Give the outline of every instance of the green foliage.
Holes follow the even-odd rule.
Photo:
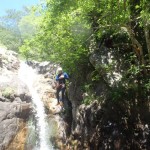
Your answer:
[[[34,27],[40,26],[40,27],[37,33],[33,33],[31,37],[25,36],[24,44],[20,47],[20,51],[27,59],[48,60],[61,64],[64,69],[71,74],[75,75],[78,79],[82,75],[86,78],[84,74],[86,72],[84,69],[89,69],[89,55],[95,51],[104,51],[99,47],[103,45],[115,55],[111,63],[101,64],[95,67],[91,76],[91,81],[93,85],[108,74],[113,74],[114,69],[123,74],[122,79],[116,83],[111,91],[112,96],[112,100],[121,100],[122,97],[136,94],[141,87],[144,86],[144,90],[150,86],[143,78],[146,76],[146,64],[141,61],[141,56],[144,60],[148,54],[148,51],[146,47],[146,41],[144,35],[144,30],[145,28],[149,29],[150,22],[149,3],[146,1],[129,1],[107,0],[109,1],[101,0],[80,0],[76,1],[68,0],[45,0],[44,8],[38,21],[31,14],[23,18],[20,23],[20,27],[22,27],[30,22],[35,19],[35,24],[31,24],[31,28],[35,29]],[[93,96],[88,96],[85,101],[85,103],[89,103],[90,99],[94,99]],[[112,40],[112,44],[108,43],[109,39]],[[85,86],[86,92],[89,90]],[[138,50],[141,46],[141,51]],[[92,95],[89,91],[89,95]]]
[[[38,34],[31,42],[35,41],[33,45],[37,46],[36,52],[41,54],[42,59],[51,59],[55,61],[60,62],[66,66],[69,63],[72,69],[75,66],[71,66],[83,58],[87,57],[89,42],[92,31],[91,27],[93,27],[96,35],[101,38],[103,34],[111,31],[116,32],[123,26],[130,22],[130,2],[119,1],[115,0],[116,1],[107,1],[101,0],[103,1],[93,0],[88,1],[83,0],[75,1],[67,0],[67,2],[63,0],[59,1],[47,0],[43,15],[43,19],[40,24],[41,27]],[[31,50],[32,51],[34,47],[29,47],[27,51]],[[146,7],[142,5],[141,3],[140,7]]]
[[[95,100],[93,93],[92,95],[89,95],[83,99],[82,103],[86,105],[90,105],[92,102],[93,101]]]
[[[98,71],[96,70],[94,70],[91,74],[91,78],[93,82],[96,82],[100,80],[100,75]]]
[[[146,90],[147,88],[147,91],[150,91],[150,78],[146,84],[145,85]]]
[[[20,32],[18,27],[18,23],[23,15],[24,14],[20,11],[12,10],[7,10],[6,13],[6,15],[0,18],[0,34],[2,38],[1,37],[0,42],[4,45],[9,49],[16,51],[18,51],[18,47],[21,45],[22,41]]]
[[[112,101],[122,101],[123,97],[126,97],[127,99],[126,89],[122,86],[121,85],[118,87],[114,87],[111,92],[111,95],[110,96]]]
[[[1,37],[0,42],[8,48],[8,49],[15,50],[15,51],[18,50],[19,45],[20,47],[20,42],[21,42],[19,38],[17,37],[15,33],[8,29],[1,26],[0,29],[0,35]]]
[[[21,18],[21,20],[19,22],[18,26],[19,28],[23,39],[31,39],[33,35],[35,35],[37,31],[39,23],[40,18],[41,17],[36,15],[36,14],[37,13],[31,10],[29,15],[27,15]]]
[[[87,84],[84,86],[84,90],[85,92],[83,96],[83,100],[82,103],[86,105],[89,105],[94,99],[95,101],[95,96],[92,91],[91,88],[92,85],[91,84]]]
[[[6,15],[0,18],[0,35],[1,37],[0,42],[4,45],[9,49],[16,51],[18,51],[20,46],[24,43],[22,42],[27,39],[31,39],[32,37],[36,32],[39,26],[39,21],[41,17],[42,16],[38,14],[36,9],[34,8],[28,8],[24,7],[24,10],[20,11],[12,10],[8,10],[6,11]]]
[[[23,52],[24,56],[26,52],[30,54],[27,54],[32,57],[32,55],[31,54],[36,44],[36,51],[35,56],[39,55],[41,59],[45,59],[54,61],[58,63],[62,63],[65,68],[69,68],[69,70],[73,72],[75,70],[77,70],[79,64],[83,63],[87,63],[87,53],[88,49],[86,47],[86,43],[82,43],[87,40],[91,33],[90,29],[90,25],[87,21],[82,15],[82,10],[72,6],[76,6],[78,5],[74,5],[74,2],[68,1],[67,5],[65,1],[47,1],[47,10],[45,11],[45,15],[43,21],[42,19],[41,29],[37,35],[33,40],[29,42],[25,42],[24,46],[20,48],[20,52]],[[69,8],[67,9],[62,9],[63,6]]]

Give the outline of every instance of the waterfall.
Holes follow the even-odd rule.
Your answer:
[[[36,132],[37,130],[39,138],[38,136],[39,141],[35,143],[37,143],[34,148],[36,150],[52,150],[53,148],[52,144],[51,143],[49,137],[50,139],[49,130],[48,122],[46,120],[46,115],[44,109],[44,105],[39,96],[36,87],[34,87],[34,85],[37,75],[33,69],[26,64],[22,62],[21,61],[20,68],[18,74],[19,78],[26,84],[32,97],[33,104],[35,105],[36,116],[37,120],[37,127]]]

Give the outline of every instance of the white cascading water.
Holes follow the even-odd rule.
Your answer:
[[[39,146],[36,145],[34,149],[37,150],[53,150],[53,147],[50,141],[49,140],[50,135],[48,135],[49,131],[48,124],[46,121],[46,115],[44,109],[44,105],[40,98],[36,89],[37,88],[33,85],[37,75],[36,74],[34,70],[26,64],[22,62],[20,65],[20,68],[18,74],[19,78],[26,84],[32,97],[32,100],[35,105],[36,113],[37,111],[37,116],[38,120],[37,120],[39,136],[39,142],[38,144]]]

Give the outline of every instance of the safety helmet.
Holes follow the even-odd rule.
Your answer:
[[[60,66],[57,70],[57,74],[59,74],[63,72],[62,68]]]

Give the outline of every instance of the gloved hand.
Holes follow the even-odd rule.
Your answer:
[[[64,75],[62,75],[58,78],[61,79],[65,78],[64,77]]]

